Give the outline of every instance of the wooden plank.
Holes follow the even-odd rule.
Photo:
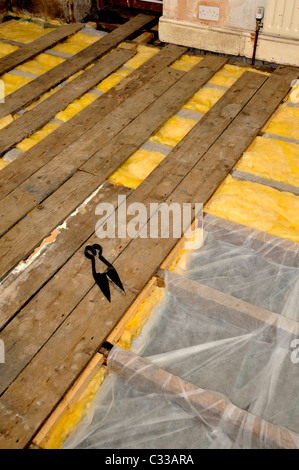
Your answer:
[[[72,215],[65,220],[63,229],[54,229],[50,237],[46,238],[36,250],[40,254],[32,260],[32,255],[20,266],[18,265],[16,270],[10,273],[2,282],[0,286],[0,304],[1,306],[0,331],[19,311],[54,275],[72,256],[80,247],[84,241],[88,239],[94,232],[98,217],[95,213],[95,207],[101,203],[107,201],[117,208],[118,196],[129,195],[132,190],[124,187],[116,187],[107,182],[91,199],[87,204],[83,204],[81,209],[76,211],[75,215]],[[84,283],[77,286],[76,291],[82,297],[87,293]],[[31,306],[28,305],[27,309],[20,314],[30,315],[35,311],[35,306],[31,311]],[[46,249],[42,249],[44,242],[48,242]],[[44,299],[44,308],[46,311],[48,304]],[[56,316],[52,316],[53,321]],[[16,358],[15,363],[19,363]]]
[[[225,64],[227,60],[225,58],[212,56],[206,56],[203,60],[187,73],[171,88],[165,93],[161,99],[155,102],[128,126],[105,146],[93,155],[81,168],[85,171],[96,174],[102,177],[107,177],[145,142],[150,138],[152,134],[174,114]]]
[[[186,51],[186,48],[172,45],[167,46],[111,89],[67,122],[28,151],[20,158],[14,161],[9,165],[2,169],[0,173],[1,182],[0,189],[0,198],[5,196],[34,173],[52,158],[94,125],[96,115],[98,120],[103,118],[148,82],[155,76],[179,57]]]
[[[33,247],[31,241],[21,247],[18,242],[19,224],[13,225],[47,197],[51,200],[51,194],[65,181],[76,172],[78,168],[100,145],[104,145],[112,136],[123,128],[139,113],[151,103],[181,77],[184,73],[171,69],[163,70],[133,96],[118,107],[116,112],[109,115],[84,134],[81,138],[52,160],[10,194],[2,200],[1,233],[5,233],[10,227],[14,226],[8,233],[2,237],[2,245],[0,249],[6,253],[7,257],[3,267],[9,265],[9,260],[14,263],[17,255],[28,256]],[[32,220],[32,213],[25,218],[21,220],[23,227],[28,226],[27,235],[31,240],[31,232],[29,228]],[[40,241],[47,234],[40,231]],[[8,256],[8,251],[14,245],[13,251]],[[6,273],[0,269],[0,277]],[[48,219],[48,215],[44,210],[44,216]],[[14,237],[16,236],[15,243],[13,243]],[[13,262],[11,257],[13,253]]]
[[[113,302],[109,305],[97,287],[93,285],[89,262],[86,263],[83,246],[63,267],[37,295],[34,302],[32,320],[28,317],[29,324],[40,310],[40,304],[48,319],[57,314],[57,300],[63,308],[62,314],[66,319],[43,347],[3,395],[0,406],[7,411],[15,409],[27,419],[23,422],[17,422],[13,414],[3,422],[6,432],[4,443],[5,447],[14,446],[17,438],[19,447],[25,445],[73,381],[75,372],[82,369],[90,360],[90,354],[95,351],[107,336],[115,324],[126,311],[147,283],[175,243],[174,239],[141,239],[131,240],[127,239],[107,239],[101,240],[106,255],[114,264],[120,275],[126,290],[125,296],[113,289]],[[244,106],[265,78],[261,76],[248,76],[241,79],[215,106],[218,112],[208,113],[197,126],[210,128],[210,140],[205,145],[209,148],[218,136],[221,125],[224,130]],[[172,182],[172,174],[163,175],[168,181],[168,187],[165,194],[165,186],[160,186],[156,171],[149,176],[151,185],[147,192],[142,187],[144,183],[132,193],[134,200],[148,204],[152,201],[162,202],[177,184],[177,173],[174,173]],[[233,95],[236,106],[230,107],[231,113],[222,113],[231,100]],[[83,284],[88,293],[80,303],[81,296],[78,291]],[[99,242],[97,237],[93,236],[86,242],[91,243]],[[25,341],[32,328],[27,331],[23,330],[22,335]],[[62,369],[55,369],[57,363],[66,365]],[[32,376],[35,376],[35,390],[32,390]],[[190,144],[190,139],[185,138],[186,144]],[[47,400],[43,399],[46,388]],[[215,119],[218,113],[219,117],[215,124]],[[244,87],[244,79],[248,86]],[[180,180],[185,176],[181,173]],[[40,322],[44,327],[46,322]]]
[[[117,49],[108,56],[99,61],[91,68],[63,87],[33,108],[25,113],[13,122],[0,131],[0,154],[5,152],[49,122],[56,114],[64,109],[76,99],[80,98],[85,93],[90,90],[122,65],[134,55],[134,52],[122,49]]]
[[[252,448],[285,449],[297,449],[299,435],[287,429],[271,423],[234,405],[228,398],[212,391],[208,391],[193,384],[160,368],[148,359],[140,357],[129,351],[114,347],[109,356],[109,369],[119,376],[129,379],[131,385],[146,393],[150,391],[159,395],[167,396],[167,399],[176,404],[190,414],[211,425],[221,423],[221,430],[234,441],[242,443],[242,435],[246,441],[249,435]]]
[[[29,255],[42,239],[49,235],[54,228],[63,222],[68,215],[73,211],[89,196],[99,187],[100,183],[99,178],[95,177],[84,172],[78,172],[63,184],[53,195],[38,206],[29,214],[24,218],[2,238],[1,251],[3,255],[2,263],[2,274],[4,275],[10,271],[18,261],[25,258]]]
[[[50,89],[62,82],[77,72],[83,69],[107,53],[121,42],[147,24],[151,23],[155,17],[149,15],[139,14],[120,27],[116,30],[101,38],[93,44],[66,60],[62,63],[40,76],[5,98],[5,102],[0,108],[0,118],[4,117],[9,114],[14,113],[26,106]]]
[[[211,234],[218,240],[231,243],[239,246],[244,244],[248,247],[259,252],[265,259],[288,266],[299,267],[299,244],[283,238],[279,237],[233,222],[217,217],[211,214],[205,214],[204,219],[204,229]]]
[[[7,72],[19,65],[32,58],[38,54],[53,46],[64,39],[65,39],[74,34],[83,28],[84,24],[74,24],[61,26],[52,31],[45,35],[33,41],[28,44],[24,44],[21,48],[4,57],[0,59],[0,76]]]
[[[248,82],[244,79],[240,79],[239,86],[236,86],[229,91],[227,95],[214,107],[199,125],[199,129],[206,129],[204,130],[210,134],[205,137],[205,144],[207,149],[217,139],[219,131],[227,126],[232,119],[234,115],[222,115],[222,109],[226,107],[226,104],[231,103],[231,99],[236,96],[236,90],[239,90],[239,94],[243,95],[243,101],[238,96],[239,107],[235,108],[236,115],[249,98],[250,94],[247,87],[244,89],[248,91],[243,91],[244,85]],[[135,190],[136,194],[136,201],[145,201],[144,191],[140,196],[140,190]],[[217,121],[217,125],[212,130],[211,125],[216,119],[217,114],[223,116]],[[256,75],[254,78],[256,79],[259,85],[263,79],[261,76]],[[25,292],[20,295],[19,302],[21,299],[24,293],[24,301],[26,298],[26,290],[28,286],[26,286]],[[44,276],[41,271],[36,278],[42,278],[44,281]],[[182,175],[173,183],[175,187],[182,177]],[[155,186],[156,177],[149,177],[152,178],[152,185]],[[8,307],[2,297],[2,301],[5,306],[8,311]],[[150,184],[150,188],[147,194],[150,194],[152,189]],[[162,172],[162,180],[164,176],[164,172]],[[166,174],[168,170],[168,165],[165,172]],[[254,79],[250,81],[254,84]],[[185,140],[190,141],[191,140],[186,138]],[[204,135],[202,130],[201,136]],[[52,258],[52,253],[49,257]],[[202,145],[203,150],[204,152],[203,143]],[[159,196],[157,200],[159,201]],[[94,226],[95,222],[93,222]],[[43,257],[44,261],[45,257]],[[48,272],[47,268],[46,272]],[[50,274],[51,276],[51,269]]]
[[[89,383],[103,364],[103,356],[97,352],[90,362],[69,391],[63,398],[55,410],[31,442],[30,447],[34,444],[41,448],[48,437],[50,436],[53,429],[63,417],[66,412],[72,408],[80,398],[81,395]]]
[[[83,170],[97,173],[103,180],[136,150],[169,118],[185,104],[194,93],[225,63],[226,59],[208,56],[190,71],[186,74],[173,69],[163,71],[153,79],[156,84],[150,82],[140,89],[139,96],[135,94],[131,99],[127,99],[123,106],[117,107],[117,114],[113,113],[94,126],[91,130],[70,146],[15,190],[2,201],[1,230],[2,234],[6,231],[35,206],[58,187],[71,173],[75,171],[92,155],[87,164],[82,166]],[[139,116],[130,122],[139,112]],[[12,200],[14,205],[12,210]]]

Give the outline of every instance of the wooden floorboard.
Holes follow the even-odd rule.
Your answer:
[[[84,163],[97,149],[105,144],[111,139],[111,146],[108,142],[108,150],[104,154],[102,164],[103,170],[100,177],[103,181],[108,177],[112,169],[116,169],[119,165],[123,161],[144,142],[170,117],[225,63],[225,59],[210,57],[203,61],[190,72],[185,74],[173,69],[164,70],[152,80],[157,83],[148,83],[139,93],[139,97],[133,96],[132,105],[129,99],[117,109],[118,115],[112,114],[108,120],[108,126],[104,119],[82,137],[82,141],[78,141],[67,149],[64,153],[59,155],[9,195],[2,202],[3,210],[1,218],[1,228],[2,234],[20,220],[21,221],[2,237],[2,249],[6,260],[0,271],[2,277],[13,267],[20,252],[29,254],[34,247],[31,242],[20,247],[18,242],[20,227],[30,226],[33,215],[29,214],[25,219],[19,220],[50,194]],[[152,103],[154,103],[142,112],[138,121],[134,120],[129,128],[128,124],[132,117]],[[128,146],[127,141],[134,136],[134,145]],[[120,146],[126,147],[126,153],[119,151]],[[40,240],[47,234],[40,232]],[[122,131],[117,138],[113,140],[114,135]],[[15,243],[12,243],[15,235]],[[21,205],[17,201],[22,201]],[[161,96],[157,98],[160,92]]]
[[[93,151],[97,150],[101,144],[104,145],[115,133],[123,128],[140,112],[165,91],[182,76],[182,72],[173,69],[163,70],[138,92],[139,97],[134,96],[132,100],[127,100],[117,115],[118,119],[113,114],[100,122],[97,126],[97,134],[93,128],[80,139],[68,147],[64,152],[53,159],[33,176],[4,199],[2,201],[1,228],[2,233],[12,227],[2,238],[0,250],[4,255],[5,260],[0,269],[0,277],[4,276],[14,265],[18,261],[21,253],[25,256],[29,255],[34,246],[30,240],[24,245],[19,245],[19,238],[21,231],[23,234],[22,238],[24,243],[24,230],[31,241],[34,236],[36,244],[47,235],[45,228],[50,222],[52,230],[57,222],[57,218],[54,214],[50,219],[47,210],[43,212],[45,219],[45,224],[38,234],[32,234],[30,227],[37,215],[36,210],[24,217],[29,211],[36,207],[42,207],[50,201],[53,195],[55,201],[57,192],[61,190],[64,182],[69,180],[69,188],[72,183],[72,179],[80,165],[86,161]],[[103,181],[97,177],[98,185]],[[13,224],[19,219],[18,225]],[[111,134],[108,132],[111,126]],[[69,214],[65,211],[65,217]],[[18,201],[22,201],[19,205]]]
[[[81,168],[85,171],[96,174],[102,177],[107,177],[124,161],[132,154],[145,142],[150,138],[152,134],[185,104],[217,71],[225,65],[227,59],[213,56],[206,56],[205,58],[172,87],[168,89],[161,99],[156,101],[119,134],[108,143],[108,145],[96,152]]]
[[[113,295],[113,303],[109,305],[95,286],[90,275],[90,267],[83,255],[83,246],[72,259],[63,266],[59,276],[54,276],[48,284],[49,288],[41,291],[40,295],[44,294],[43,305],[45,305],[47,291],[49,296],[47,301],[51,311],[47,311],[49,316],[53,315],[53,310],[57,304],[54,297],[59,293],[60,304],[64,310],[68,304],[65,314],[67,318],[51,337],[47,343],[11,385],[4,394],[1,403],[9,409],[14,405],[16,397],[20,392],[18,386],[19,381],[27,389],[27,374],[33,374],[37,366],[40,374],[36,386],[36,401],[41,401],[43,384],[48,380],[55,384],[47,395],[47,400],[43,413],[40,407],[33,406],[29,413],[24,399],[22,403],[23,408],[21,412],[31,421],[26,423],[32,430],[33,422],[41,422],[55,405],[67,386],[74,380],[74,376],[88,361],[101,342],[112,328],[111,327],[121,316],[129,306],[175,243],[175,240],[162,240],[147,239],[125,240],[121,242],[117,239],[103,240],[104,254],[113,253],[113,257],[118,256],[115,263],[123,281],[127,292],[125,297],[114,290]],[[152,196],[141,187],[132,193],[137,201],[165,200],[165,187],[160,188],[156,186],[157,178],[152,176]],[[49,362],[45,365],[46,349],[54,351],[50,362],[65,364],[64,371],[51,371],[51,377],[47,377],[52,367]],[[73,297],[78,287],[79,278],[79,284],[90,290],[80,303]],[[16,435],[20,434],[14,424],[10,440],[15,443]],[[251,95],[259,88],[264,79],[260,77],[255,89],[251,83]],[[243,107],[250,98],[246,87],[243,97]],[[62,291],[61,285],[63,277],[68,283],[68,288]],[[67,337],[63,348],[58,346],[62,339]],[[26,439],[23,429],[21,439],[24,444]],[[240,108],[235,108],[235,113],[239,114]],[[35,313],[40,310],[35,304]],[[72,351],[71,355],[67,354],[66,349]],[[102,319],[99,325],[99,311]],[[223,116],[228,126],[227,117]],[[215,119],[212,115],[210,123]],[[127,244],[125,251],[123,242]],[[86,322],[82,322],[82,318],[86,318]],[[73,368],[69,367],[69,363],[73,364]],[[83,348],[83,343],[89,347]],[[241,99],[239,105],[242,109]],[[243,93],[239,88],[239,94]],[[175,186],[178,184],[175,178]],[[252,79],[247,82],[252,83]]]
[[[0,448],[22,448],[26,446],[98,352],[100,346],[152,278],[177,242],[177,238],[131,238],[127,236],[99,239],[94,232],[99,216],[94,212],[98,203],[107,202],[112,204],[118,230],[118,196],[124,196],[127,203],[143,203],[148,210],[151,203],[206,203],[277,108],[289,90],[291,81],[298,78],[298,69],[291,67],[279,67],[270,77],[246,71],[137,189],[132,190],[105,182],[109,175],[136,150],[208,80],[225,63],[225,59],[208,56],[187,74],[167,67],[186,50],[175,46],[166,46],[157,55],[47,138],[1,172],[4,222],[1,250],[1,277],[5,276],[0,289],[0,300],[4,311],[0,321],[1,337],[7,349],[6,364],[0,364]],[[84,255],[85,245],[101,242],[104,256],[116,267],[125,288],[125,295],[112,287],[112,302],[108,303],[93,279],[90,262]],[[134,24],[126,22],[126,32],[117,30],[103,38],[102,46],[110,48],[123,36],[147,23],[143,15]],[[39,255],[18,271],[10,271],[25,259],[49,237],[50,242]],[[235,300],[224,298],[231,305]],[[247,315],[246,305],[243,313]]]
[[[25,44],[17,50],[11,53],[0,59],[0,76],[28,60],[33,58],[33,57],[49,48],[53,47],[54,45],[81,30],[84,26],[84,24],[78,24],[73,24],[61,26],[41,37],[27,44]],[[0,105],[1,110],[2,105]]]
[[[135,17],[114,31],[101,38],[96,42],[52,69],[40,76],[21,88],[6,97],[4,106],[0,108],[0,119],[11,113],[15,113],[35,100],[50,89],[54,87],[84,68],[93,63],[134,33],[153,21],[155,17],[148,15],[140,14]]]
[[[124,64],[127,61],[134,56],[134,52],[122,49],[117,49],[108,56],[99,61],[91,68],[64,86],[55,93],[24,114],[0,131],[0,154],[2,154],[49,122],[58,113],[66,108],[70,103],[79,98]]]
[[[162,50],[140,67],[134,71],[117,85],[111,89],[87,107],[32,148],[19,158],[0,171],[0,198],[4,197],[59,153],[65,148],[79,138],[95,124],[95,115],[98,120],[102,119],[149,81],[156,75],[186,52],[186,48],[172,45],[166,45]]]

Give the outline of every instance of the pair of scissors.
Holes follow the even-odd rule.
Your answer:
[[[91,260],[92,264],[92,271],[94,279],[96,283],[99,287],[109,302],[111,302],[111,296],[110,292],[109,281],[113,283],[118,287],[124,292],[125,292],[121,281],[115,269],[112,264],[103,257],[102,252],[102,248],[100,244],[95,244],[86,246],[84,253],[86,257]],[[107,266],[106,270],[102,273],[96,272],[96,264],[95,259],[98,253],[99,261],[101,261]]]

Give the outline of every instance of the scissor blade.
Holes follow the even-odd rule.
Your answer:
[[[110,290],[109,283],[106,273],[97,273],[95,277],[96,282],[102,292],[109,302],[111,302]]]
[[[120,289],[124,291],[124,288],[115,268],[111,266],[106,271],[107,276],[108,276],[113,283],[117,285]]]

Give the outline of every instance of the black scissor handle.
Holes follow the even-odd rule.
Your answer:
[[[95,246],[88,245],[90,246],[86,246],[85,249],[84,253],[86,257],[86,258],[90,259],[94,259],[96,255],[96,251],[94,247]]]

